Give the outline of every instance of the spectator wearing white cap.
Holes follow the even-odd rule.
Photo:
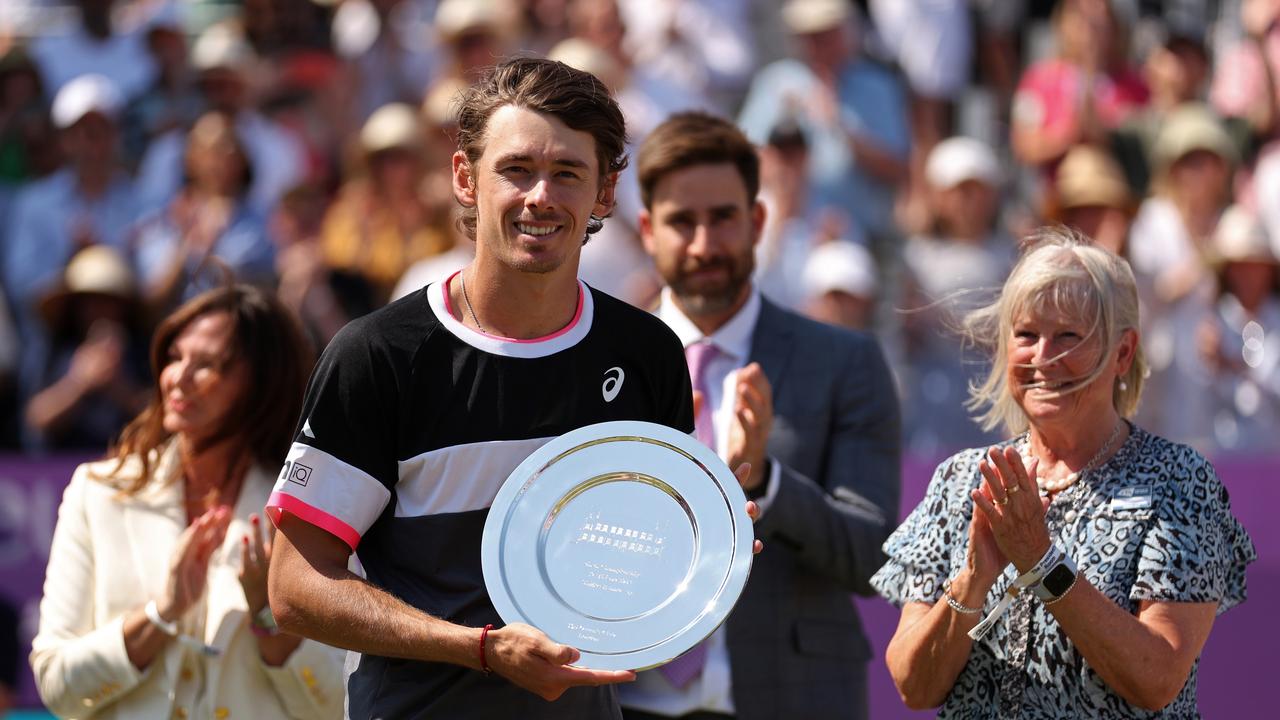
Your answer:
[[[212,111],[200,117],[186,136],[182,188],[164,210],[149,216],[141,225],[136,242],[136,259],[143,295],[154,316],[160,316],[208,288],[227,282],[221,270],[228,270],[237,281],[264,286],[274,283],[274,251],[266,233],[266,214],[249,196],[257,169],[230,116]]]
[[[35,303],[42,293],[57,282],[68,260],[79,249],[100,243],[126,251],[130,230],[138,215],[134,187],[119,165],[117,119],[124,100],[112,81],[101,75],[85,75],[67,84],[55,97],[51,112],[53,123],[59,130],[67,165],[50,176],[26,186],[14,200],[4,253],[3,282],[13,301],[21,339],[20,387],[29,391],[44,366],[48,338],[36,319]]]
[[[192,46],[190,58],[206,108],[223,113],[232,118],[255,171],[249,198],[264,212],[269,212],[285,191],[304,180],[306,172],[306,153],[299,139],[252,108],[254,75],[259,60],[238,27],[228,21],[210,27],[203,32]],[[137,175],[140,191],[146,210],[156,210],[167,205],[181,187],[186,140],[185,129],[178,129],[155,138],[143,159]]]
[[[36,61],[47,93],[54,95],[73,79],[88,73],[101,74],[109,78],[125,98],[132,98],[147,89],[156,73],[156,66],[145,50],[141,29],[120,27],[113,22],[115,0],[77,0],[79,15],[76,23],[64,32],[43,34],[32,43],[31,52]]]
[[[804,312],[810,298],[804,278],[810,255],[819,244],[838,239],[865,246],[866,240],[860,229],[842,209],[816,203],[808,173],[810,153],[809,141],[801,127],[793,121],[785,121],[770,132],[766,143],[760,147],[760,199],[768,210],[760,240],[755,249],[756,270],[754,279],[761,292],[772,301],[792,311]]]
[[[1161,299],[1173,303],[1203,283],[1206,275],[1202,259],[1222,212],[1231,200],[1231,173],[1239,159],[1236,147],[1219,118],[1204,105],[1188,104],[1171,113],[1157,138],[1153,151],[1154,171],[1154,194],[1141,205],[1132,230],[1130,254],[1134,272],[1154,276]]]
[[[447,228],[447,219],[434,214],[424,196],[423,132],[417,110],[409,105],[394,103],[378,109],[364,125],[359,136],[364,173],[344,184],[325,217],[321,230],[321,244],[325,259],[330,267],[360,276],[373,288],[378,303],[386,302],[398,279],[413,262],[446,251],[452,244],[452,235]]]
[[[875,260],[865,247],[845,240],[836,240],[818,245],[810,254],[803,273],[803,285],[809,297],[805,314],[822,322],[855,330],[871,331],[879,292]]]
[[[782,18],[799,46],[801,59],[786,59],[770,64],[756,75],[738,119],[741,127],[755,144],[763,144],[772,130],[789,119],[799,124],[810,141],[809,173],[817,204],[845,208],[872,242],[889,240],[897,235],[893,214],[896,191],[907,176],[910,135],[907,90],[892,72],[867,58],[861,51],[859,20],[852,4],[844,0],[789,0],[783,7]]]
[[[982,142],[968,137],[951,137],[935,146],[924,165],[932,232],[911,237],[904,247],[905,280],[904,353],[911,377],[905,382],[904,415],[908,446],[925,455],[978,445],[995,440],[970,418],[964,407],[969,382],[981,370],[981,359],[965,351],[956,330],[963,313],[984,303],[1002,284],[1015,259],[1015,243],[998,223],[1002,172],[994,151]]]
[[[1211,418],[1214,449],[1260,453],[1274,451],[1280,420],[1280,264],[1264,228],[1253,213],[1238,205],[1225,211],[1215,234],[1210,258],[1216,273],[1218,293],[1211,311],[1195,334],[1201,358],[1211,377],[1211,407],[1206,415]]]
[[[50,116],[60,132],[64,156],[69,160],[67,166],[50,177],[29,186],[14,203],[12,231],[4,264],[10,291],[17,297],[28,296],[32,289],[51,284],[76,248],[99,242],[123,248],[127,228],[134,218],[131,186],[117,163],[117,119],[124,101],[114,83],[102,75],[85,75],[66,85],[55,97]]]
[[[1199,377],[1200,388],[1206,387],[1202,372],[1188,374],[1186,353],[1195,356],[1194,331],[1210,304],[1215,290],[1212,268],[1207,261],[1219,221],[1232,199],[1231,174],[1238,160],[1237,148],[1218,117],[1204,105],[1187,104],[1171,113],[1161,129],[1153,149],[1153,194],[1141,204],[1130,232],[1129,259],[1143,299],[1142,336],[1150,373],[1143,405],[1139,409],[1138,422],[1175,441],[1195,443],[1200,449],[1208,446],[1210,431],[1187,411],[1191,398],[1204,395],[1187,385],[1188,378]]]

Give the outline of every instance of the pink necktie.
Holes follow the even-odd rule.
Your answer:
[[[702,393],[703,402],[695,420],[695,435],[698,440],[714,450],[715,438],[711,401],[708,389],[707,367],[721,353],[713,343],[704,340],[689,346],[685,351],[694,389]],[[707,641],[703,640],[679,657],[658,669],[675,688],[683,689],[702,672],[708,652]]]
[[[717,347],[709,341],[703,340],[688,347],[685,351],[694,390],[698,391],[702,394],[703,402],[695,420],[695,435],[698,440],[715,450],[715,433],[708,378],[707,368],[721,353]]]

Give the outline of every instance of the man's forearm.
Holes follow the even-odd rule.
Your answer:
[[[269,586],[271,606],[282,630],[337,647],[380,656],[449,663],[478,668],[478,646],[480,630],[456,625],[424,613],[352,573],[343,566],[335,566],[294,546],[288,535],[306,535],[308,531],[323,532],[291,517],[285,517],[272,558]]]

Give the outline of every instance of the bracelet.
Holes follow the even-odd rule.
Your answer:
[[[279,634],[279,627],[275,620],[269,604],[262,607],[251,619],[249,626],[252,633],[259,638],[275,636]]]
[[[176,623],[164,620],[159,614],[157,604],[155,600],[151,598],[144,607],[144,613],[149,622],[165,634],[171,637],[176,637],[180,634]]]
[[[1032,591],[1039,586],[1047,573],[1067,556],[1057,545],[1051,545],[1042,558],[1027,572],[1018,576],[1007,588],[1004,595],[993,610],[967,634],[975,641],[980,640],[989,633],[996,623],[1021,592],[1028,590]]]
[[[163,633],[175,639],[179,644],[209,657],[215,657],[222,653],[219,649],[204,643],[196,638],[180,633],[176,622],[165,621],[159,614],[156,602],[152,598],[144,607],[144,614],[149,622]]]
[[[1056,597],[1049,599],[1042,600],[1043,605],[1049,606],[1062,600],[1076,585],[1080,576],[1080,572],[1077,571],[1068,587],[1060,594]]]
[[[492,674],[492,669],[487,662],[486,653],[486,644],[488,632],[494,628],[493,624],[486,624],[481,631],[479,646],[479,652],[480,668],[483,673],[488,674]]]
[[[943,596],[949,606],[958,613],[965,614],[977,614],[981,613],[982,607],[976,608],[965,606],[953,597],[950,590],[951,586],[951,580],[949,579],[944,582],[943,589]]]

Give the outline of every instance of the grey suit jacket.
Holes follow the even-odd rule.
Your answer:
[[[769,458],[781,465],[779,492],[755,528],[766,549],[756,558],[746,588],[726,624],[735,711],[742,720],[777,718],[866,718],[867,710],[865,666],[872,654],[850,594],[874,595],[868,580],[884,561],[880,547],[894,526],[900,494],[900,420],[896,395],[881,349],[873,337],[817,323],[763,301],[750,359],[760,363],[773,388],[774,422],[768,446]]]

